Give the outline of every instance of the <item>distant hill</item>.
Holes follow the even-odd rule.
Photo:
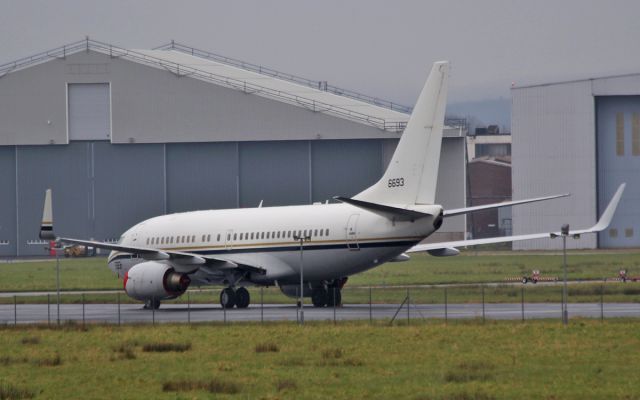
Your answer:
[[[507,98],[499,98],[497,99],[490,99],[475,101],[453,103],[447,105],[447,117],[458,117],[467,118],[471,132],[476,126],[499,125],[502,132],[511,132],[511,100]]]

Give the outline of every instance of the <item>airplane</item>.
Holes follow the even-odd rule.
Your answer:
[[[159,216],[140,222],[123,233],[117,244],[55,236],[53,229],[51,188],[46,191],[40,237],[45,240],[84,245],[111,251],[107,261],[110,269],[123,279],[123,286],[127,295],[145,303],[144,308],[157,309],[162,301],[182,296],[190,285],[221,285],[220,303],[223,308],[247,308],[250,303],[250,295],[245,286],[278,286],[285,295],[297,298],[300,290],[317,308],[341,304],[341,290],[348,277],[391,261],[402,261],[409,258],[408,253],[421,251],[436,256],[451,256],[459,253],[456,247],[548,237],[561,233],[549,233],[427,244],[418,244],[439,229],[445,218],[476,211],[548,200],[569,195],[565,194],[448,210],[435,203],[435,197],[450,66],[448,61],[435,62],[389,165],[381,179],[377,183],[351,198],[336,196],[338,203],[186,212]],[[574,235],[601,231],[608,226],[624,189],[622,184],[599,221],[591,228],[569,232]]]

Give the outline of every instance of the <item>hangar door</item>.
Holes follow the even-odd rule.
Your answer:
[[[109,83],[72,83],[68,85],[68,128],[69,140],[109,140],[111,132],[110,90]]]
[[[640,169],[640,96],[602,96],[596,98],[597,128],[598,210],[600,216],[618,187],[623,181],[628,184],[609,228],[599,234],[599,248],[610,248],[635,247],[640,246],[640,188],[638,177]]]

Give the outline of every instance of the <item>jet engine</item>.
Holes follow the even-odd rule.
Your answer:
[[[192,281],[187,274],[180,273],[176,272],[171,266],[153,261],[149,261],[134,265],[124,276],[124,290],[129,296],[138,300],[146,301],[151,299],[160,300],[176,298],[184,293]]]

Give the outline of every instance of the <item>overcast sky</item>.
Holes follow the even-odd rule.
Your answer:
[[[90,36],[94,39],[129,48],[151,48],[174,39],[194,47],[266,66],[409,105],[413,104],[433,61],[449,59],[453,66],[450,88],[450,102],[508,97],[512,81],[517,85],[636,72],[640,72],[640,52],[637,47],[640,36],[640,0],[538,0],[524,1],[492,0],[404,1],[359,0],[277,1],[255,0],[202,1],[41,0],[0,0],[0,64]]]

